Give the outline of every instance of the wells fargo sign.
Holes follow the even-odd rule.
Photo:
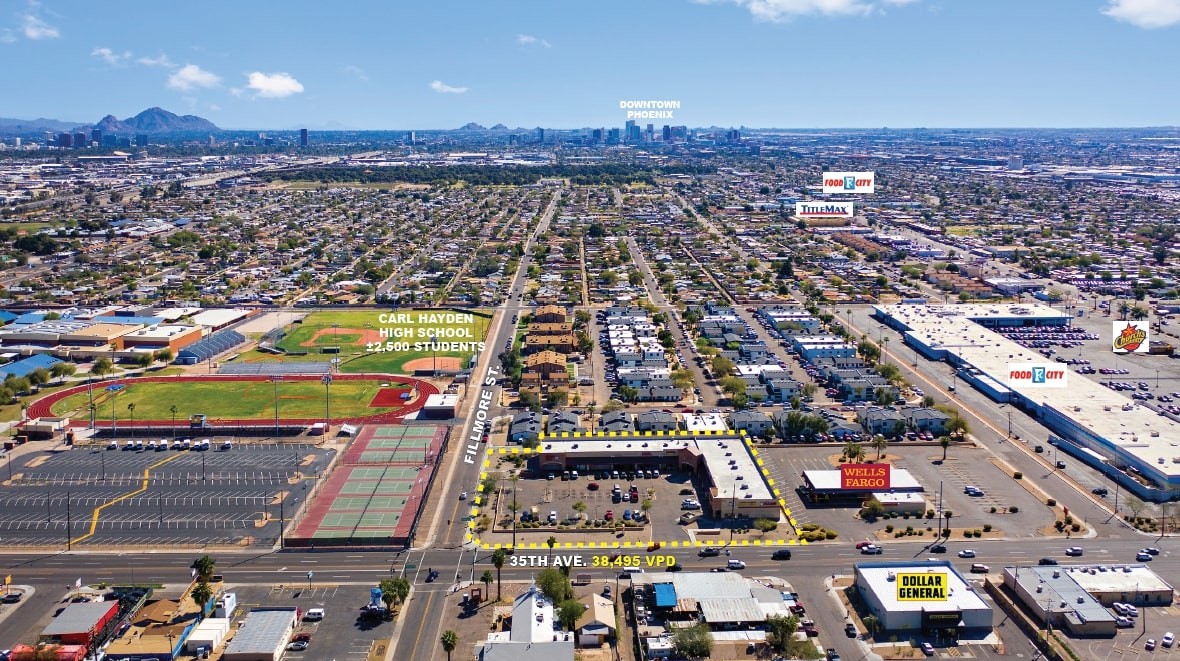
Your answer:
[[[842,464],[841,469],[841,489],[850,490],[890,490],[890,464]]]

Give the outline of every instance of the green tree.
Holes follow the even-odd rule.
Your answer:
[[[203,555],[196,560],[191,567],[197,571],[196,577],[201,581],[207,582],[211,579],[215,572],[216,566],[215,560],[209,555]]]
[[[41,367],[35,369],[26,376],[32,386],[41,386],[49,383],[51,377],[51,373],[48,369]]]
[[[868,630],[870,634],[874,633],[877,631],[879,623],[879,619],[874,615],[870,613],[863,618],[862,621]]]
[[[565,630],[573,630],[577,621],[586,610],[581,603],[575,599],[568,599],[558,603],[556,616]]]
[[[861,444],[851,441],[847,441],[843,447],[843,454],[850,462],[857,463],[863,461],[865,457],[865,450]]]
[[[114,367],[110,358],[103,356],[96,359],[92,365],[90,372],[93,376],[101,377],[113,372]]]
[[[951,444],[951,438],[946,435],[939,437],[939,443],[942,448],[943,452],[942,460],[945,462],[947,455],[948,450]]]
[[[457,633],[455,631],[448,629],[441,634],[440,638],[440,642],[444,650],[447,654],[448,661],[451,659],[451,654],[456,648],[459,641]]]
[[[705,659],[711,656],[713,641],[708,625],[701,623],[694,626],[679,629],[672,637],[673,650],[678,654],[689,659]]]
[[[66,362],[58,362],[51,366],[50,370],[51,376],[64,382],[65,378],[72,376],[76,373],[77,368],[74,364]]]
[[[496,570],[497,594],[497,601],[500,601],[502,597],[501,588],[501,571],[507,559],[507,553],[505,549],[501,548],[493,550],[492,559],[492,563]]]
[[[572,597],[573,593],[569,578],[556,568],[548,567],[537,574],[535,580],[537,586],[546,597],[556,604]]]
[[[799,626],[799,618],[793,614],[789,616],[772,616],[766,619],[767,629],[767,642],[774,651],[781,654],[785,653]]]
[[[921,405],[926,408],[930,408],[934,406],[935,400],[932,395],[924,395],[921,402]]]
[[[159,361],[166,364],[171,362],[175,356],[170,348],[164,348],[154,353],[154,358]]]
[[[713,357],[711,364],[713,376],[718,379],[732,374],[736,367],[735,363],[728,358],[719,355]]]
[[[546,545],[548,546],[549,550],[548,558],[551,559],[552,553],[553,548],[554,548],[558,541],[555,536],[550,536],[546,541]]]
[[[192,599],[196,603],[200,610],[199,618],[203,618],[205,614],[205,609],[213,595],[212,587],[205,580],[200,580],[193,588],[191,594]]]
[[[392,606],[403,603],[410,593],[410,584],[408,580],[403,577],[382,579],[378,586],[381,592],[381,598],[391,615],[392,613]]]
[[[154,354],[143,353],[137,356],[135,361],[138,366],[143,368],[147,368],[153,363],[154,359]]]
[[[495,579],[491,571],[492,570],[486,570],[481,574],[480,581],[485,585],[484,592],[487,593],[490,591],[490,585]]]
[[[871,445],[877,452],[877,461],[881,460],[883,451],[888,447],[888,441],[882,434],[877,434],[872,437]]]

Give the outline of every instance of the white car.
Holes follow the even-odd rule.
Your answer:
[[[976,551],[969,549],[963,549],[958,552],[958,557],[963,558],[976,558]]]
[[[681,509],[686,510],[696,510],[701,509],[701,505],[698,500],[690,499],[684,499],[681,504]]]
[[[1166,648],[1172,647],[1175,641],[1175,635],[1171,632],[1166,632],[1161,640],[1161,644]]]
[[[468,496],[468,492],[464,491],[459,494],[459,500],[466,500]]]

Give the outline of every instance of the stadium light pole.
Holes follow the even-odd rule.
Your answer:
[[[112,391],[111,402],[112,433],[112,440],[117,436],[117,426],[116,417],[115,402],[118,391]]]
[[[325,387],[325,426],[323,434],[323,440],[326,440],[327,431],[330,424],[330,410],[329,387],[332,382],[332,377],[330,373],[322,376],[321,380]]]

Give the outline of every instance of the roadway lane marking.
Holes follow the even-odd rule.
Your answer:
[[[419,646],[422,634],[428,618],[423,616],[416,635],[412,649],[415,650],[421,649]],[[431,591],[423,610],[424,614],[428,614],[430,611],[430,606],[434,597],[439,592]]]
[[[145,492],[149,487],[151,475],[151,470],[182,457],[180,454],[170,456],[143,469],[143,474],[141,486],[136,490],[123,495],[116,499],[100,505],[94,509],[91,520],[90,528],[88,533],[76,539],[71,540],[71,543],[79,543],[91,537],[95,534],[102,511],[106,508],[117,504],[127,499],[138,495]]]

